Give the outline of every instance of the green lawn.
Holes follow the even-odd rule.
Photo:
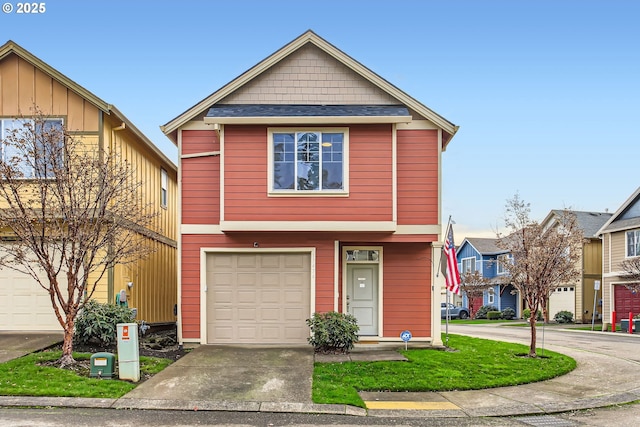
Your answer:
[[[449,348],[455,351],[447,351],[435,349],[423,349],[400,351],[408,358],[409,362],[365,362],[315,363],[313,382],[313,401],[317,403],[328,403],[346,404],[364,407],[364,403],[358,395],[358,391],[411,391],[416,392],[482,389],[523,384],[550,379],[569,372],[576,367],[575,359],[544,349],[544,357],[532,358],[522,357],[528,353],[528,346],[454,335],[449,335]]]
[[[0,395],[15,396],[47,396],[70,397],[118,398],[135,388],[137,384],[117,379],[98,379],[79,374],[72,370],[43,365],[43,363],[59,360],[62,351],[44,351],[35,353],[0,364]],[[141,374],[152,374],[160,371],[173,362],[169,359],[140,357]],[[74,357],[77,361],[90,359],[91,353],[74,353]]]

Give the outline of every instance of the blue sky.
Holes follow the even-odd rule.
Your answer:
[[[44,14],[16,14],[17,1],[8,1],[14,11],[0,14],[0,44],[11,39],[102,99],[115,105],[171,158],[177,161],[177,150],[158,128],[309,29],[460,127],[443,157],[443,223],[451,215],[456,223],[456,242],[471,236],[494,236],[497,229],[503,229],[504,203],[516,193],[531,205],[531,216],[541,221],[552,208],[614,212],[639,186],[637,163],[640,153],[640,2],[620,0],[545,0],[351,1],[347,0],[245,1],[185,0],[180,2],[116,0],[106,2],[46,0]]]

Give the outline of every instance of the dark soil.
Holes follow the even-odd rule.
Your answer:
[[[174,327],[166,329],[152,329],[148,331],[143,335],[139,335],[139,355],[144,356],[157,357],[170,359],[176,361],[188,352],[178,344],[176,329]],[[86,345],[74,344],[74,352],[84,352],[88,353],[107,352],[117,354],[117,343],[109,346]]]
[[[189,352],[177,343],[177,338],[176,327],[172,328],[152,328],[143,335],[139,335],[139,356],[144,356],[164,358],[176,361]],[[92,344],[86,345],[74,344],[73,351],[80,353],[93,353],[105,352],[112,353],[117,356],[117,344],[107,346],[103,346]],[[89,376],[91,367],[89,358],[86,360],[76,360],[76,363],[70,366],[65,366],[65,369],[72,370],[83,376]],[[59,366],[58,362],[48,362],[44,365]],[[53,350],[61,350],[61,344],[50,348]],[[142,374],[141,382],[145,380],[150,376]]]

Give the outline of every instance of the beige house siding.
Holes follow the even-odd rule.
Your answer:
[[[385,105],[401,103],[344,65],[314,45],[307,45],[292,54],[222,100],[219,104],[380,104]]]

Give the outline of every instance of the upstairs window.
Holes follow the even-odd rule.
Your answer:
[[[497,256],[497,274],[499,275],[507,273],[507,271],[506,264],[510,262],[510,258],[508,254],[502,254]]]
[[[626,232],[627,252],[626,257],[635,257],[640,256],[640,230],[635,230]]]
[[[270,190],[275,193],[295,193],[302,194],[339,192],[344,193],[346,189],[345,181],[346,157],[345,153],[347,141],[346,129],[337,130],[273,131],[270,135],[271,143],[271,178]]]
[[[470,258],[466,258],[462,259],[461,266],[462,267],[460,273],[466,274],[467,273],[473,273],[476,271],[475,264],[476,260],[475,256]]]
[[[162,169],[161,170],[161,207],[166,208],[168,204],[168,175],[166,170]]]
[[[64,141],[62,119],[49,119],[39,122],[22,119],[0,119],[0,125],[1,157],[4,162],[16,162],[16,166],[22,173],[22,177],[26,179],[35,178],[51,178],[54,174],[54,163],[61,164],[62,148]],[[20,138],[24,138],[25,144],[17,143]]]

